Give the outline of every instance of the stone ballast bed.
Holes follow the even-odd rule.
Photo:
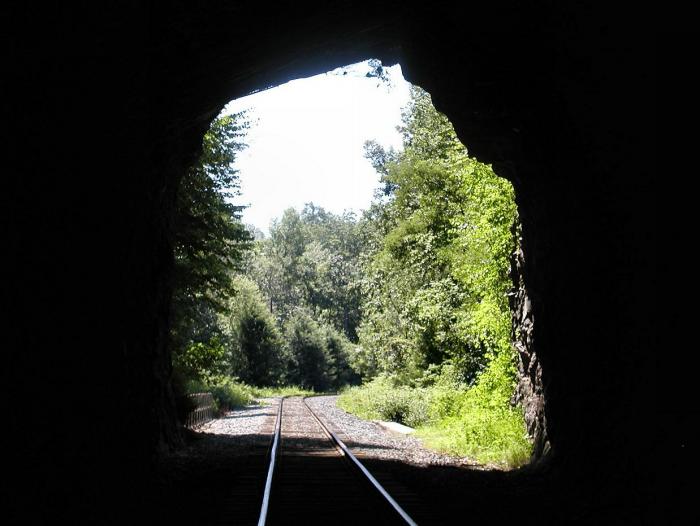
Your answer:
[[[434,451],[425,447],[421,440],[412,435],[394,432],[387,429],[386,423],[364,420],[346,412],[337,406],[338,395],[308,397],[307,401],[309,405],[329,428],[336,433],[359,458],[398,461],[418,466],[434,465],[492,469],[497,466],[484,466],[469,458],[452,456]],[[225,417],[213,420],[197,429],[198,433],[203,433],[216,441],[216,436],[225,436],[233,441],[229,444],[236,444],[237,456],[246,454],[251,450],[265,445],[274,426],[279,398],[260,399],[260,405],[252,405],[228,412]]]
[[[420,466],[436,465],[447,466],[467,466],[478,469],[479,464],[471,459],[446,455],[426,448],[419,439],[413,436],[391,432],[383,428],[379,423],[361,419],[340,409],[336,404],[338,396],[318,396],[306,398],[309,405],[331,430],[335,432],[358,457],[385,460],[393,460]]]

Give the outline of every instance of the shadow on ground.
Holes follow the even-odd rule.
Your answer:
[[[380,482],[388,488],[400,487],[410,498],[397,497],[398,501],[419,524],[450,524],[459,521],[486,524],[516,523],[520,524],[599,524],[644,522],[641,503],[619,500],[619,495],[608,487],[602,492],[571,480],[564,483],[559,475],[555,485],[549,482],[552,478],[546,469],[523,468],[508,472],[449,466],[435,466],[421,467],[393,461],[366,459],[364,463]],[[190,433],[186,448],[161,459],[152,497],[149,501],[150,512],[159,523],[178,524],[256,524],[258,516],[267,463],[266,458],[270,436],[266,434],[234,435],[216,435],[204,433]],[[335,459],[308,457],[308,472],[322,472],[325,466]],[[307,440],[309,447],[325,447],[327,442]],[[338,525],[352,519],[338,517]],[[308,492],[317,491],[310,482]],[[358,442],[357,447],[372,447]]]

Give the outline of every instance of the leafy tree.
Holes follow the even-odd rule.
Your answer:
[[[287,378],[290,383],[308,389],[312,389],[316,391],[324,391],[331,385],[328,373],[329,357],[322,329],[316,321],[306,312],[302,309],[297,309],[291,314],[284,327],[284,335],[287,354],[289,358]]]
[[[271,308],[280,323],[286,321],[295,307],[303,304],[307,286],[306,280],[308,273],[303,256],[307,240],[302,222],[298,212],[291,208],[284,211],[280,220],[274,220],[270,228],[270,238],[264,243],[262,252],[265,257],[260,260],[258,275],[264,277],[261,287],[268,297]]]
[[[518,222],[513,190],[508,182],[497,177],[490,167],[470,158],[445,117],[435,110],[427,93],[414,87],[411,101],[403,115],[403,151],[388,153],[375,143],[366,143],[365,152],[380,176],[383,187],[360,223],[366,239],[362,261],[362,320],[358,329],[359,345],[350,356],[355,369],[372,382],[345,392],[339,401],[342,407],[366,417],[404,419],[422,427],[417,432],[427,443],[451,453],[471,456],[483,462],[501,461],[514,466],[526,461],[530,449],[521,410],[510,405],[516,379],[515,356],[510,341],[510,314],[506,295],[510,289],[509,259],[515,245],[512,227]]]
[[[325,346],[327,351],[328,367],[328,373],[330,387],[337,389],[347,385],[358,384],[361,378],[351,365],[351,355],[353,346],[347,338],[341,333],[331,327],[325,325],[324,330]]]
[[[511,230],[516,218],[512,188],[488,167],[470,158],[446,117],[435,110],[428,94],[417,87],[412,87],[412,99],[403,114],[402,132],[405,148],[400,152],[386,152],[375,143],[366,143],[365,153],[379,173],[384,187],[374,206],[364,218],[371,235],[363,259],[363,318],[359,331],[362,362],[372,376],[384,371],[403,375],[406,382],[419,381],[426,367],[447,363],[458,364],[465,382],[473,382],[496,352],[511,352],[508,341],[510,320],[506,294],[509,286],[509,256],[515,246]]]
[[[363,249],[363,240],[359,232],[357,219],[353,213],[347,212],[341,215],[332,214],[310,203],[304,207],[301,217],[306,228],[308,239],[313,241],[305,249],[305,256],[313,267],[310,293],[307,299],[309,304],[320,319],[341,331],[353,342],[357,337],[356,330],[360,316],[361,292],[359,286],[361,275],[359,259]]]
[[[278,385],[285,374],[281,337],[274,318],[269,312],[265,302],[256,284],[251,279],[238,275],[234,280],[235,296],[229,308],[230,313],[225,319],[224,326],[229,337],[231,366],[232,373],[247,383],[260,386]]]
[[[226,358],[226,349],[218,335],[211,337],[208,341],[192,343],[182,351],[175,355],[174,366],[179,373],[186,378],[208,379],[208,378],[224,374],[228,371],[228,364]]]
[[[309,202],[300,213],[293,209],[286,210],[280,219],[273,222],[269,238],[257,242],[253,257],[249,266],[249,274],[257,283],[267,302],[270,311],[282,325],[297,307],[302,306],[310,311],[317,321],[331,325],[352,340],[357,339],[356,330],[360,316],[359,308],[361,300],[359,259],[363,245],[355,216],[350,213],[340,215],[332,214]]]
[[[177,355],[185,356],[196,344],[204,344],[199,350],[219,348],[211,342],[221,332],[218,323],[218,315],[225,311],[232,293],[231,273],[239,264],[245,250],[249,248],[251,238],[239,219],[242,207],[231,204],[229,200],[239,194],[238,174],[232,165],[237,155],[245,146],[243,139],[249,125],[243,113],[218,117],[204,137],[201,156],[182,181],[178,190],[174,218],[174,289],[171,306],[171,341],[176,358],[175,365],[184,363]]]

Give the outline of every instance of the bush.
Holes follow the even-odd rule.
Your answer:
[[[222,378],[210,384],[208,389],[212,394],[217,404],[220,411],[226,411],[236,407],[241,407],[250,404],[254,402],[253,394],[251,388],[244,384],[235,381],[231,378]]]
[[[267,398],[285,396],[310,396],[316,394],[313,390],[309,390],[298,386],[282,386],[278,387],[253,387],[252,390],[254,396],[258,398]]]
[[[177,374],[190,379],[197,378],[203,378],[224,373],[228,366],[226,349],[219,336],[214,336],[205,342],[191,342],[182,352],[174,354],[173,361],[173,367]]]
[[[252,388],[230,377],[215,377],[207,381],[193,380],[189,381],[186,385],[186,391],[188,394],[204,392],[210,392],[214,399],[216,411],[220,413],[237,407],[241,407],[255,402]]]
[[[424,388],[411,388],[404,386],[396,386],[390,377],[380,376],[371,382],[360,387],[353,387],[344,391],[338,401],[338,405],[346,411],[368,419],[386,420],[398,422],[413,427],[417,427],[427,422],[429,417],[429,390]]]
[[[498,463],[513,467],[521,465],[528,461],[531,451],[531,446],[527,436],[521,412],[515,408],[487,408],[477,405],[462,409],[458,414],[447,417],[436,423],[419,429],[418,436],[424,439],[428,446],[455,455],[472,457],[483,463]]]
[[[399,385],[397,378],[382,376],[362,386],[348,389],[339,397],[338,405],[346,411],[363,418],[395,421],[417,428],[417,435],[425,440],[426,445],[446,453],[473,458],[482,463],[496,463],[509,466],[523,465],[530,458],[531,446],[526,431],[523,415],[520,409],[511,407],[509,397],[512,392],[514,379],[510,359],[506,353],[490,358],[489,365],[473,386],[469,387],[459,381],[448,367],[443,373],[432,373],[431,387],[410,387]]]

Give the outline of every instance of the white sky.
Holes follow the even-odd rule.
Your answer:
[[[378,176],[363,155],[363,145],[366,140],[374,139],[384,146],[401,147],[401,138],[395,127],[400,123],[401,108],[409,101],[409,84],[403,78],[399,64],[387,69],[391,82],[390,86],[364,75],[369,69],[364,62],[346,69],[346,76],[340,70],[308,78],[296,80],[269,90],[234,100],[227,105],[223,113],[233,113],[249,108],[252,122],[246,141],[249,147],[239,154],[235,166],[240,172],[241,196],[235,199],[235,203],[251,205],[243,212],[243,222],[253,224],[267,234],[271,219],[280,216],[287,207],[302,208],[308,201],[338,214],[344,210],[358,211],[367,208],[378,185]]]

